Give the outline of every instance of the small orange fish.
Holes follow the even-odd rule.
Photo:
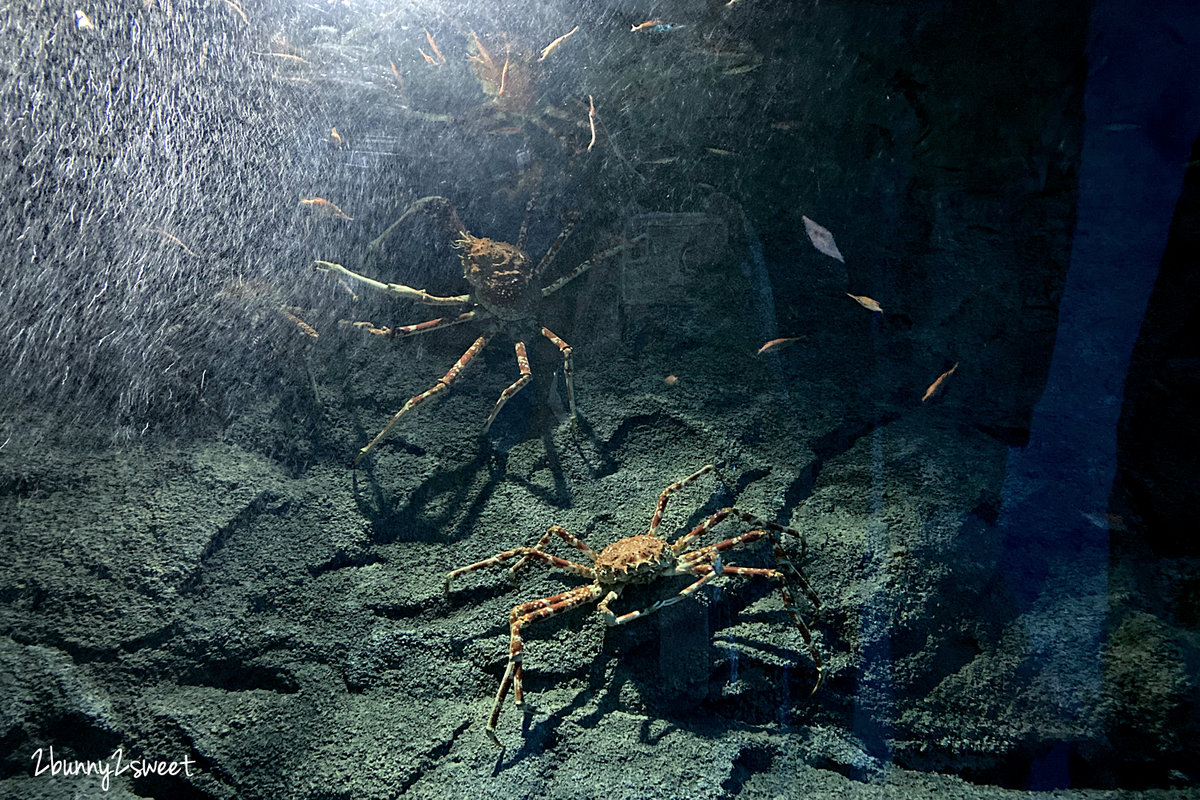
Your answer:
[[[199,258],[199,254],[194,251],[190,248],[180,239],[176,236],[160,228],[149,228],[148,231],[159,234],[163,238],[171,242],[179,247],[191,256]]]
[[[568,33],[556,39],[541,51],[539,62],[543,61],[571,36],[581,28],[577,25]]]
[[[442,54],[431,34],[425,29],[425,33],[427,40],[436,59],[436,64],[440,65],[446,63],[446,59]]]
[[[311,62],[298,56],[286,53],[268,52],[260,52],[255,55],[268,56],[311,66]]]
[[[929,387],[922,398],[922,403],[938,395],[944,390],[946,382],[949,376],[955,372],[958,366],[958,362],[954,362],[956,363],[948,370],[940,375]]]
[[[397,84],[401,90],[404,90],[404,83],[394,61],[390,61],[391,68]]]
[[[340,147],[344,141],[342,136],[338,132],[336,127],[333,127],[331,132],[330,141],[336,146]]]
[[[678,380],[677,376],[672,374],[665,377],[663,380],[664,383],[669,386],[673,386],[677,384]]]
[[[346,214],[335,204],[321,197],[316,197],[312,198],[301,198],[300,204],[325,215],[343,219],[349,221],[354,219]]]
[[[647,31],[656,26],[666,24],[657,19],[652,19],[631,27],[631,32],[640,32]]]
[[[1086,519],[1098,528],[1104,529],[1116,532],[1127,532],[1129,528],[1122,516],[1116,514],[1108,513],[1103,514],[1097,513],[1080,512]]]
[[[878,302],[871,298],[866,296],[862,296],[846,293],[848,297],[850,297],[863,307],[873,312],[878,312],[882,313],[883,310]]]
[[[789,337],[787,338],[778,338],[767,342],[757,351],[756,355],[760,355],[766,352],[781,349],[791,345],[800,340],[801,337]]]

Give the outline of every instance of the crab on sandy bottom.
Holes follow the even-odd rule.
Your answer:
[[[315,261],[316,268],[366,285],[391,295],[426,305],[459,307],[460,313],[415,324],[379,328],[368,322],[347,323],[374,334],[391,338],[416,335],[471,321],[484,323],[484,332],[433,387],[409,399],[369,444],[362,448],[354,462],[355,466],[381,442],[402,417],[426,402],[443,394],[464,369],[498,333],[504,332],[513,340],[520,377],[502,391],[481,433],[486,434],[502,407],[532,379],[525,343],[530,335],[539,333],[560,349],[572,424],[576,419],[570,345],[538,322],[539,303],[598,263],[617,254],[634,244],[630,241],[599,252],[547,286],[540,287],[536,279],[546,271],[578,222],[578,214],[567,214],[565,226],[540,262],[535,265],[525,251],[526,233],[536,197],[529,199],[516,245],[475,236],[466,230],[448,198],[432,195],[415,201],[396,222],[368,246],[368,256],[376,255],[404,221],[417,212],[428,214],[455,237],[454,245],[461,253],[463,276],[471,287],[469,294],[441,297],[404,285],[379,282],[331,262]]]
[[[816,611],[822,605],[804,575],[783,549],[777,534],[785,533],[801,540],[803,560],[806,542],[801,532],[762,520],[734,507],[724,507],[672,543],[657,535],[670,495],[716,468],[711,464],[662,490],[647,533],[615,541],[598,553],[557,524],[550,527],[534,546],[510,549],[478,562],[453,570],[445,576],[445,591],[449,593],[451,581],[463,575],[520,557],[510,570],[513,574],[532,559],[592,580],[588,585],[514,606],[509,614],[510,642],[508,662],[485,731],[494,744],[502,745],[495,731],[503,702],[512,687],[518,708],[525,708],[522,675],[523,653],[522,628],[602,597],[597,609],[609,626],[621,625],[683,600],[714,579],[726,575],[777,580],[786,609],[798,627],[818,671],[813,693],[822,685],[825,669],[808,627],[795,609],[792,585],[799,586]],[[663,576],[690,575],[699,577],[678,593],[641,609],[618,615],[609,608],[627,585],[650,583]],[[722,554],[751,544],[765,538],[772,544],[776,569],[741,567],[722,564]],[[688,552],[683,551],[690,543],[730,516],[755,526],[755,530]],[[555,535],[587,556],[593,565],[585,566],[551,554],[544,549]]]

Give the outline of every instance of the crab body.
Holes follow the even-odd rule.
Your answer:
[[[461,252],[463,275],[472,288],[471,300],[499,319],[506,321],[514,321],[536,318],[537,307],[542,297],[541,290],[534,282],[534,269],[526,253],[514,245],[468,234],[454,244]]]
[[[607,546],[597,556],[593,567],[598,585],[608,588],[629,584],[640,584],[649,583],[663,575],[673,572],[678,562],[669,542],[654,535],[644,534],[621,539]]]

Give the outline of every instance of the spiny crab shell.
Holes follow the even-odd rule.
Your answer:
[[[594,569],[598,583],[605,585],[647,583],[675,567],[676,557],[669,543],[655,535],[643,534],[619,540],[604,548],[596,558]]]
[[[537,301],[541,298],[541,290],[533,285],[533,270],[525,253],[514,245],[468,234],[454,244],[462,253],[463,276],[473,288],[476,300],[499,319],[516,320],[533,316]]]

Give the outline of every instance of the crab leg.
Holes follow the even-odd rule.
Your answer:
[[[526,352],[526,346],[524,340],[519,340],[515,346],[516,357],[520,374],[519,378],[503,390],[487,420],[483,429],[482,434],[486,435],[499,412],[509,400],[527,384],[533,379]]]
[[[705,565],[704,569],[705,573],[700,579],[688,585],[677,594],[659,601],[644,609],[632,611],[617,617],[609,608],[609,604],[619,596],[619,592],[615,590],[609,592],[599,605],[598,610],[603,615],[607,625],[612,626],[624,624],[681,601],[721,574],[722,570],[718,560],[713,566]],[[677,574],[685,574],[691,570],[685,569],[678,569]]]
[[[786,533],[801,539],[801,559],[806,551],[806,539],[799,531],[773,523],[769,523],[736,508],[731,507],[721,509],[676,542],[672,549],[679,548],[697,536],[709,530],[720,521],[731,516],[765,530],[755,530],[679,556],[680,565],[700,565],[712,555],[722,553],[751,543],[770,534],[777,562],[800,586],[815,608],[821,608],[821,602],[799,569],[795,567],[775,538],[774,533]]]
[[[756,527],[779,533],[786,533],[801,540],[802,546],[806,547],[805,537],[798,531],[770,522],[764,521],[753,515],[734,507],[727,507],[719,510],[698,526],[683,536],[672,545],[673,551],[677,553],[684,549],[687,543],[710,530],[717,524],[728,517],[732,516]]]
[[[538,197],[536,189],[528,200],[515,247],[519,250],[524,251],[529,222]]]
[[[514,690],[515,700],[519,708],[524,708],[523,673],[523,641],[520,633],[523,626],[556,616],[597,597],[603,589],[593,584],[553,596],[517,605],[510,611],[510,650],[508,664],[497,693],[486,729],[487,736],[498,746],[503,746],[495,732],[502,704],[511,686]]]
[[[669,499],[670,495],[704,475],[715,470],[715,465],[709,464],[689,476],[666,487],[660,494],[648,533],[653,536],[657,536],[657,531]],[[680,551],[673,546],[673,551],[677,553]],[[675,546],[680,546],[678,541]]]
[[[679,556],[678,568],[687,571],[709,564],[720,554],[749,545],[768,535],[766,531],[760,530],[755,530]]]
[[[796,610],[794,599],[789,586],[788,578],[784,570],[727,566],[722,568],[722,574],[748,578],[759,577],[778,582],[785,608],[797,626],[814,662],[818,675],[817,680],[810,694],[814,694],[823,685],[825,667],[815,644],[810,630]],[[774,553],[781,568],[786,564],[793,577],[799,577],[799,573],[793,568],[777,545]],[[712,575],[712,568],[707,565],[694,565],[693,572]],[[805,590],[810,593],[810,599],[815,601],[815,597],[804,581]],[[819,608],[819,600],[815,603]]]
[[[337,274],[365,284],[375,289],[390,295],[428,305],[462,305],[470,302],[470,295],[466,295],[446,297],[433,296],[422,290],[400,284],[391,284],[383,283],[356,273],[338,264],[319,260],[314,262],[314,266],[321,271]]]
[[[537,547],[520,547],[501,552],[489,558],[451,571],[445,576],[444,589],[448,594],[451,581],[466,574],[482,569],[498,565],[517,556],[523,556],[522,560],[511,569],[515,570],[522,564],[531,559],[541,561],[549,566],[575,573],[590,579],[594,579],[594,572],[592,568],[569,561],[545,552],[540,547],[541,541]]]
[[[593,266],[597,262],[611,257],[630,247],[634,244],[647,238],[647,234],[642,234],[629,242],[618,245],[600,252],[587,259],[574,269],[542,290],[543,297],[549,296],[560,289],[568,283],[581,275]],[[542,269],[540,264],[538,269]]]
[[[468,233],[449,200],[441,196],[429,196],[415,200],[402,215],[378,237],[369,244],[367,250],[368,256],[375,256],[396,232],[404,221],[414,213],[429,213],[437,223],[457,238],[464,238]]]
[[[387,424],[368,445],[361,449],[354,462],[354,467],[378,445],[403,415],[429,400],[437,397],[448,390],[450,385],[470,362],[486,345],[493,334],[487,334],[478,338],[456,362],[448,372],[430,389],[410,399],[391,419]]]
[[[567,217],[564,227],[534,270],[533,277],[542,274],[553,261],[561,248],[569,238],[579,221],[580,217],[579,213],[571,213]],[[523,249],[523,240],[524,228],[522,228],[522,237],[518,242],[518,248]]]
[[[400,338],[441,329],[479,318],[486,318],[486,313],[481,317],[481,311],[470,311],[455,317],[440,318],[420,323],[390,328],[386,327],[380,328],[375,327],[369,322],[356,322],[342,321],[342,324],[366,330],[369,334],[384,336],[391,338]]]
[[[542,551],[551,539],[552,535],[557,535],[571,546],[579,550],[589,557],[594,563],[599,555],[581,540],[571,534],[559,525],[552,525],[534,546],[535,550]],[[533,557],[528,555],[511,568],[510,572],[514,574]]]
[[[540,332],[561,351],[564,364],[563,371],[568,397],[571,423],[575,422],[577,418],[573,388],[572,355],[572,348],[563,340],[543,326]]]

